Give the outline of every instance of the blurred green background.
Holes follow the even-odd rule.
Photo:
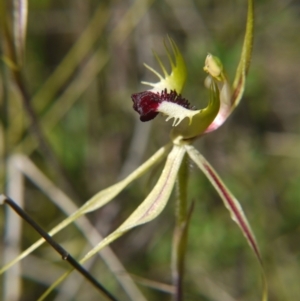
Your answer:
[[[161,115],[149,123],[141,123],[132,108],[131,94],[145,90],[140,80],[157,80],[143,66],[144,62],[158,70],[151,50],[156,51],[167,64],[163,41],[168,35],[174,39],[186,60],[188,71],[188,79],[183,96],[198,108],[206,106],[208,94],[203,85],[204,77],[203,66],[207,51],[219,56],[232,80],[238,62],[244,33],[247,3],[243,1],[193,0],[136,1],[52,0],[45,1],[31,0],[29,6],[25,71],[28,89],[33,96],[32,104],[46,137],[54,151],[68,179],[59,175],[28,129],[29,120],[17,89],[9,76],[0,78],[1,108],[4,109],[4,91],[8,91],[8,115],[1,114],[1,191],[9,180],[12,186],[15,178],[7,179],[7,156],[19,153],[26,154],[53,183],[72,197],[78,206],[97,192],[124,177],[169,140],[170,125]],[[271,301],[298,300],[300,292],[300,96],[300,5],[298,0],[255,0],[255,36],[253,56],[244,97],[236,111],[220,129],[198,140],[195,145],[214,167],[242,205],[257,237],[263,255]],[[186,265],[185,292],[186,300],[259,300],[261,292],[260,269],[246,241],[230,217],[214,189],[197,168],[191,164],[189,197],[196,202],[191,224]],[[151,223],[133,230],[111,245],[113,250],[131,274],[157,282],[154,287],[139,283],[139,287],[148,300],[171,300],[170,294],[158,290],[164,288],[161,284],[171,284],[170,261],[175,202],[173,196],[163,213]],[[23,260],[22,301],[35,300],[68,267],[49,246],[45,245]],[[110,233],[127,217],[149,192],[159,174],[158,168],[133,184],[106,207],[87,216],[103,235]],[[30,180],[25,179],[23,184],[26,211],[48,231],[65,216]],[[57,290],[47,300],[101,300],[96,290],[73,274],[70,279],[70,292],[78,288],[75,296],[62,295]],[[55,237],[76,258],[89,247],[84,236],[73,225]],[[91,272],[122,300],[129,300],[101,260],[97,257]],[[39,237],[28,225],[23,224],[21,248],[25,249]],[[5,211],[0,209],[0,238],[4,235]],[[3,242],[0,249],[1,254],[6,246]]]

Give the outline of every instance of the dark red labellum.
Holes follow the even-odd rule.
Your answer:
[[[193,110],[196,108],[190,106],[189,102],[180,95],[177,94],[176,91],[171,90],[169,94],[166,89],[159,93],[154,93],[150,91],[146,91],[134,94],[133,93],[131,97],[133,101],[133,106],[134,110],[140,114],[140,121],[148,121],[155,118],[159,112],[156,111],[160,103],[164,101],[175,103],[185,108]]]
[[[138,112],[140,115],[140,120],[144,122],[147,121],[154,119],[157,116],[158,112],[156,111],[158,106],[162,102],[161,98],[159,94],[148,91],[138,93],[134,94],[133,93],[131,97],[133,101],[133,106],[134,110]]]

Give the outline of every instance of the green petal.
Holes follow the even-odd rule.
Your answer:
[[[163,72],[163,76],[158,72],[149,66],[145,64],[145,67],[154,73],[161,80],[157,83],[143,82],[142,83],[153,87],[152,92],[160,92],[166,89],[169,91],[174,90],[179,94],[182,92],[186,80],[187,74],[186,66],[183,58],[177,46],[174,41],[170,38],[168,38],[169,43],[172,50],[169,50],[165,42],[166,49],[168,58],[171,66],[171,72],[169,75],[165,67],[156,53],[154,53],[155,57],[159,64]]]

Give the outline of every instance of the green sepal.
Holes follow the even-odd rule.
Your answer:
[[[238,105],[242,97],[245,88],[246,76],[249,69],[251,59],[253,44],[254,19],[254,7],[253,0],[248,0],[247,20],[246,25],[246,30],[243,45],[242,51],[238,67],[237,68],[235,78],[233,82],[232,110]]]

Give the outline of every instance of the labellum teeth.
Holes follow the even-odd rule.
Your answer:
[[[160,104],[165,103],[163,102],[173,103],[186,109],[191,110],[195,110],[194,107],[191,107],[188,101],[176,93],[177,92],[171,90],[169,94],[166,89],[159,93],[155,93],[150,91],[146,91],[134,94],[133,93],[131,97],[133,101],[133,106],[134,110],[140,114],[140,121],[148,121],[155,118],[159,112],[159,108]],[[170,115],[167,120],[174,118],[179,118],[174,116]],[[164,113],[168,115],[167,112],[162,112]]]
[[[161,92],[161,97],[162,101],[166,101],[174,103],[179,105],[187,109],[191,109],[194,110],[195,108],[191,106],[187,99],[182,98],[181,94],[176,94],[178,93],[174,90],[171,90],[170,93],[167,93],[167,89],[165,89],[165,90]]]

